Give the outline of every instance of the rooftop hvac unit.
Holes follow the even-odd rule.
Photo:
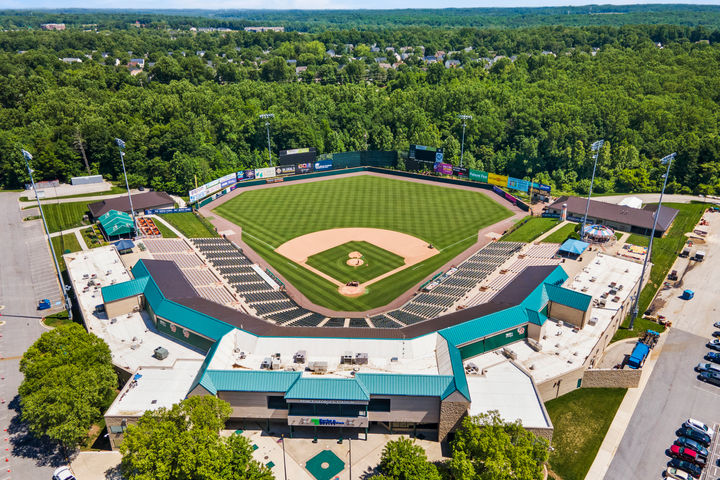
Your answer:
[[[157,347],[154,351],[153,357],[159,360],[163,360],[167,358],[169,354],[168,350],[163,347]]]
[[[328,371],[328,363],[325,361],[317,361],[313,362],[310,362],[308,366],[309,369],[314,372],[319,373],[324,373]]]
[[[353,362],[354,357],[352,352],[345,352],[341,357],[340,363],[343,364],[352,364]]]
[[[293,358],[295,363],[305,363],[307,357],[307,353],[306,350],[298,350],[300,351],[296,352]]]
[[[368,353],[357,353],[355,357],[355,364],[358,365],[367,365],[369,360],[368,355]]]
[[[282,365],[279,359],[273,359],[272,362],[271,369],[274,370],[280,370]]]
[[[272,359],[269,357],[266,358],[262,360],[260,367],[262,369],[271,369],[272,365]]]

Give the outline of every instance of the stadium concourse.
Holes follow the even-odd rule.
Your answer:
[[[103,338],[110,346],[114,362],[128,381],[105,415],[112,446],[116,449],[128,424],[135,422],[144,411],[170,405],[192,395],[216,395],[232,404],[232,423],[246,429],[261,424],[264,431],[311,438],[320,434],[366,438],[376,432],[406,432],[443,441],[465,415],[495,409],[509,420],[520,419],[525,427],[550,439],[553,428],[542,402],[580,386],[587,371],[597,362],[622,319],[640,275],[641,264],[596,252],[585,254],[583,260],[563,262],[554,255],[559,245],[492,242],[438,277],[402,307],[370,317],[329,317],[301,308],[284,293],[275,278],[249,261],[234,244],[221,238],[181,239],[144,239],[138,253],[120,256],[112,246],[64,255],[88,330]]]

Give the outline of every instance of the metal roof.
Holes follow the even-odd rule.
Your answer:
[[[528,319],[525,307],[518,305],[456,326],[444,329],[439,332],[447,340],[450,345],[460,346],[476,340],[485,337],[528,323]]]
[[[175,202],[166,192],[145,192],[131,194],[132,198],[133,207],[136,211],[141,210],[161,207],[164,206],[173,206]],[[117,210],[123,212],[130,212],[130,202],[127,195],[123,195],[118,197],[107,199],[101,201],[88,204],[88,209],[93,217],[97,218],[111,210]]]
[[[355,379],[323,378],[300,378],[286,391],[285,398],[289,400],[339,400],[362,401],[369,401],[370,395],[367,388],[360,382]]]
[[[589,245],[589,243],[574,239],[568,239],[558,248],[562,252],[566,252],[577,255],[581,254],[586,250]]]
[[[177,322],[180,326],[218,342],[224,335],[233,330],[232,326],[199,312],[170,300],[165,299],[157,305],[150,304],[156,315],[172,322]]]
[[[134,224],[130,215],[126,213],[114,210],[110,210],[98,219],[104,231],[110,236],[126,234],[130,233],[134,231]]]
[[[530,323],[541,326],[547,321],[548,317],[544,314],[540,312],[526,308],[526,312],[528,316],[529,322]]]
[[[590,304],[592,297],[586,294],[551,284],[546,284],[545,287],[548,293],[548,296],[551,301],[579,310],[586,311]]]
[[[215,395],[218,391],[242,391],[286,393],[301,376],[301,372],[277,371],[269,371],[265,370],[253,371],[231,370],[207,370],[199,384]]]
[[[561,266],[556,266],[545,278],[543,282],[540,282],[526,298],[521,303],[525,308],[537,311],[541,310],[547,305],[549,298],[545,285],[549,284],[560,285],[568,279],[568,275]]]
[[[117,284],[106,286],[101,288],[101,294],[105,303],[143,294],[149,279],[149,277],[142,277]]]
[[[454,384],[452,389],[449,388],[444,392],[443,399],[454,391],[456,390],[462,394],[469,401],[471,401],[471,397],[464,368],[461,354],[458,348],[452,345],[448,344],[448,351],[450,356],[454,379]]]
[[[370,395],[388,395],[417,396],[436,396],[444,398],[455,390],[454,383],[454,377],[450,375],[421,375],[369,373],[357,373],[355,378],[365,386]]]

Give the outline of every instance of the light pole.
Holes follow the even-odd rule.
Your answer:
[[[460,165],[461,169],[463,167],[464,145],[464,138],[465,134],[466,122],[468,120],[472,120],[472,115],[465,115],[461,114],[456,117],[460,119],[463,121],[462,126],[463,128],[461,146],[461,154]]]
[[[136,227],[136,221],[134,209],[132,202],[132,196],[131,196],[128,182],[124,160],[124,154],[125,142],[119,138],[115,138],[115,142],[119,149],[120,156],[124,175],[129,201],[133,223],[133,238],[135,237]]]
[[[274,118],[274,114],[269,113],[267,114],[260,114],[259,117],[260,119],[265,120],[265,124],[267,133],[268,151],[268,166],[272,166],[271,152],[270,135],[269,128],[270,124],[269,120]]]
[[[600,150],[604,144],[604,140],[598,140],[591,145],[591,150],[595,152],[594,157],[594,165],[592,175],[591,182],[587,199],[585,212],[581,228],[581,239],[584,240],[586,235],[585,230],[586,223],[589,210],[589,204],[592,192],[592,187],[593,187],[596,168]]]
[[[68,313],[68,318],[72,321],[72,305],[65,286],[57,259],[44,214],[33,176],[33,171],[30,166],[30,162],[33,158],[31,154],[23,148],[21,151],[25,159],[27,168],[30,178],[34,193],[36,197],[47,239],[49,244],[57,275],[65,301],[65,307]]]
[[[281,434],[281,439],[283,454],[283,463],[284,475],[284,479],[287,480],[287,474],[286,457],[284,441],[284,434]]]
[[[644,277],[648,260],[651,256],[654,236],[657,222],[662,205],[662,201],[667,182],[669,176],[669,172],[672,161],[676,156],[676,152],[666,156],[661,159],[661,164],[667,164],[667,168],[657,208],[655,212],[652,230],[646,255],[643,264],[641,276],[638,284],[638,288],[634,304],[631,320],[628,329],[633,330],[635,320],[638,314],[638,310],[639,300],[642,289]]]

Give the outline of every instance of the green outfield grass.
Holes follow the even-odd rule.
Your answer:
[[[504,236],[501,240],[505,241],[526,242],[530,242],[534,240],[539,236],[553,228],[558,224],[558,220],[553,218],[531,217],[527,217],[526,219],[522,220],[520,225]]]
[[[576,228],[578,228],[578,224],[570,222],[557,230],[550,234],[541,241],[544,243],[562,243],[569,238],[574,238],[579,239],[579,235],[576,232]]]
[[[89,213],[87,202],[57,203],[42,203],[42,207],[46,217],[48,228],[51,233],[78,227],[87,224],[83,220],[83,216]]]
[[[337,310],[360,311],[385,305],[477,241],[478,230],[511,216],[509,210],[482,193],[434,185],[364,175],[330,179],[326,181],[247,191],[214,209],[215,213],[241,226],[244,240],[314,303]],[[362,227],[388,229],[412,235],[432,244],[440,253],[421,263],[371,285],[364,296],[350,298],[340,295],[336,286],[273,251],[290,239],[315,231],[347,227]]]
[[[169,223],[187,237],[192,238],[219,237],[212,226],[208,222],[191,212],[185,212],[181,213],[162,214],[161,218]],[[155,223],[160,229],[160,221]],[[162,229],[163,235],[165,238],[165,229]],[[177,235],[171,233],[173,237]]]
[[[357,281],[363,283],[394,269],[404,265],[404,259],[401,257],[367,242],[361,241],[352,241],[309,257],[306,263],[320,271],[343,283],[351,281]],[[356,251],[362,254],[363,265],[355,267],[347,264],[349,258],[348,254]]]

